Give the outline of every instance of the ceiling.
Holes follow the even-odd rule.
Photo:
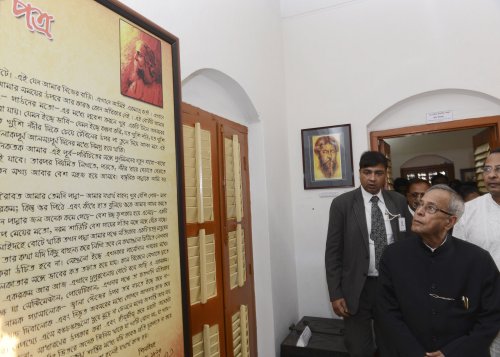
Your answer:
[[[332,7],[354,2],[360,0],[280,0],[281,12],[281,16],[284,18],[291,17],[304,14],[322,10]]]

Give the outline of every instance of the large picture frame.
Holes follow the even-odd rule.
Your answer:
[[[304,189],[316,189],[346,187],[352,187],[354,183],[352,152],[351,129],[350,124],[304,129],[301,130],[304,183]]]
[[[116,0],[0,0],[0,35],[3,40],[0,55],[0,298],[0,332],[3,352],[18,356],[66,355],[151,356],[191,356],[184,226],[183,170],[180,97],[179,39]]]

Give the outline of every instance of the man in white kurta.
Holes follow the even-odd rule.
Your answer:
[[[481,247],[489,252],[500,270],[500,148],[491,151],[490,155],[487,157],[483,171],[485,185],[489,193],[465,203],[465,212],[453,230],[453,235],[475,244]],[[491,346],[491,357],[500,357],[500,332]]]

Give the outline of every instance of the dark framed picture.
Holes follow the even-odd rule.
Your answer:
[[[475,174],[475,168],[468,168],[466,169],[461,169],[460,171],[461,181],[464,182],[475,182],[476,179]]]
[[[354,183],[352,153],[351,128],[350,124],[344,124],[335,126],[301,129],[304,182],[304,189],[312,189],[344,187],[352,187]]]

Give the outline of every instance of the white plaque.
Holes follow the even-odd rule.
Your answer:
[[[426,115],[426,122],[427,124],[453,120],[453,112],[451,111],[438,111],[440,112],[436,112],[428,113]]]

